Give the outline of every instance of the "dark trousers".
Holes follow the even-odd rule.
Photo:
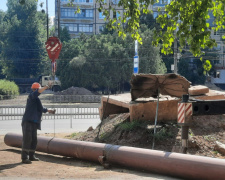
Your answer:
[[[22,127],[23,137],[22,148],[21,159],[28,159],[30,157],[34,156],[35,150],[36,150],[37,142],[37,130],[38,124],[36,123],[25,121],[23,122],[22,123]]]

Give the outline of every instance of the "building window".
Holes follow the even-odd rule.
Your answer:
[[[79,14],[78,12],[78,17],[85,17],[85,10],[83,8],[80,12]]]
[[[153,12],[153,17],[154,19],[157,18],[158,14],[158,12]]]
[[[120,16],[120,12],[118,10],[116,13],[116,17],[119,18]]]
[[[87,2],[89,0],[73,0],[75,1],[73,2],[80,3],[87,3],[85,2],[89,3],[90,1],[92,0],[90,0],[89,1],[89,2]],[[70,0],[70,1],[71,1],[72,0]]]
[[[88,17],[93,17],[93,10],[86,10],[86,12],[85,16]]]
[[[104,30],[104,26],[99,26],[99,32],[102,32]]]
[[[99,12],[99,19],[104,19],[105,17],[103,14],[103,12]]]
[[[170,2],[170,0],[159,0],[159,4],[169,4]]]
[[[93,9],[81,9],[80,13],[75,13],[76,11],[76,9],[66,8],[62,8],[61,11],[61,17],[64,18],[93,18]]]
[[[116,12],[114,10],[113,14],[113,18],[116,19]]]
[[[64,27],[68,29],[69,32],[77,32],[78,31],[77,24],[74,24],[68,23],[66,24],[61,24],[61,27],[64,28]]]
[[[93,25],[91,24],[79,24],[79,32],[93,32]]]
[[[219,50],[217,51],[221,50],[221,44],[219,43],[217,43],[217,47],[212,48],[215,50]]]
[[[120,12],[118,11],[115,12],[114,10],[113,14],[113,18],[117,18],[117,20],[120,16]]]
[[[119,1],[120,0],[112,0],[112,4],[114,5],[118,5]]]

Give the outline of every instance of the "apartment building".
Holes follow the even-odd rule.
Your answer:
[[[74,38],[80,35],[80,33],[91,34],[96,34],[100,33],[103,29],[105,24],[103,13],[98,11],[99,6],[96,2],[95,0],[74,0],[71,5],[71,0],[55,0],[55,6],[56,4],[55,11],[56,16],[55,18],[56,32],[57,34],[58,25],[58,21],[63,29],[65,26],[69,31],[70,34],[72,38]],[[118,5],[119,0],[105,0],[106,4],[107,3],[106,7],[110,5],[114,7],[117,11],[121,11],[116,13],[110,12],[110,14],[111,18],[116,17],[118,17],[123,14],[123,8],[119,8]],[[80,9],[80,13],[75,13],[77,5]],[[58,9],[60,9],[59,13]]]
[[[96,34],[100,33],[103,29],[105,25],[105,22],[103,13],[98,11],[99,5],[96,1],[97,0],[74,0],[71,6],[71,0],[55,0],[55,15],[56,13],[55,21],[56,31],[57,33],[58,25],[58,16],[59,18],[60,26],[62,27],[66,27],[69,31],[70,34],[72,38],[78,37],[80,33],[91,34]],[[118,6],[119,0],[105,0],[104,2],[106,3],[105,8],[110,5],[118,12],[114,13],[110,10],[110,18],[114,18],[116,17],[123,16],[124,10],[123,8]],[[153,10],[153,15],[155,19],[158,15],[158,9],[159,7],[163,8],[166,5],[170,3],[170,0],[159,0],[159,2],[149,7],[149,8]],[[76,8],[78,5],[82,13],[76,14],[75,15]],[[57,10],[60,9],[60,11]]]

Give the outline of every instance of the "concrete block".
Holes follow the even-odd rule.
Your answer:
[[[130,109],[129,107],[130,115],[130,120],[147,120],[154,121],[155,119],[157,103],[157,101],[153,101],[155,102],[148,102],[142,103],[130,104]],[[161,101],[159,103],[158,114],[157,121],[167,122],[170,121],[177,121],[177,117],[178,103],[180,100],[179,98],[179,100],[175,100]]]
[[[198,95],[205,94],[209,92],[209,88],[205,86],[201,85],[196,85],[198,86],[193,86],[188,89],[189,95]]]

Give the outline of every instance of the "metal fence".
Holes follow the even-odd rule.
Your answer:
[[[43,113],[43,117],[45,120],[64,119],[99,119],[99,110],[100,104],[98,103],[91,103],[93,104],[88,103],[84,103],[82,104],[66,104],[68,105],[62,104],[52,104],[44,105],[45,107],[53,109],[56,109],[56,114],[54,115],[46,113]],[[25,106],[15,105],[0,105],[0,121],[9,120],[21,120],[25,110]]]
[[[51,103],[100,103],[101,99],[101,95],[53,95],[55,96],[42,97],[40,99],[47,101]]]

